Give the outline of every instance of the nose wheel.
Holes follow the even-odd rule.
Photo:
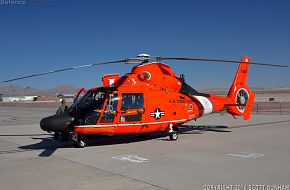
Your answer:
[[[79,148],[83,148],[87,145],[86,144],[79,136],[79,135],[74,133],[72,139],[74,143],[74,147]]]

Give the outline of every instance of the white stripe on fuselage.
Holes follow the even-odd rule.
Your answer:
[[[147,125],[154,125],[164,123],[172,123],[185,122],[189,120],[187,119],[183,119],[179,120],[171,120],[163,121],[155,122],[139,123],[135,124],[133,123],[124,124],[126,123],[122,124],[117,124],[113,125],[115,124],[101,125],[87,125],[75,126],[77,127],[81,127],[79,128],[86,127],[92,128],[97,127],[113,127],[128,126],[132,126]]]
[[[213,109],[213,105],[209,99],[203,96],[194,96],[201,104],[203,107],[203,115],[206,115],[212,113]]]

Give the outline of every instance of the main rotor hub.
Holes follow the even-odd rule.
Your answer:
[[[136,56],[139,58],[149,59],[150,55],[148,54],[140,54]]]
[[[137,55],[137,56],[138,57],[132,58],[127,59],[125,63],[128,64],[141,64],[148,63],[150,59],[150,55],[148,54],[141,54]]]

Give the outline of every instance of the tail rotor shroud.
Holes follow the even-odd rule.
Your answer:
[[[236,102],[237,104],[241,104],[246,105],[248,101],[249,97],[249,94],[247,90],[243,88],[242,88],[238,90],[236,98]],[[237,107],[239,111],[243,113],[245,109],[245,106],[239,106]]]

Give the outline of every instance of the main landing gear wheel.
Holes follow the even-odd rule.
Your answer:
[[[176,141],[178,138],[178,134],[175,130],[174,132],[169,133],[169,137],[171,141]]]
[[[172,141],[176,141],[178,138],[178,128],[177,127],[173,127],[173,124],[169,124],[168,128],[168,132],[170,140]]]

